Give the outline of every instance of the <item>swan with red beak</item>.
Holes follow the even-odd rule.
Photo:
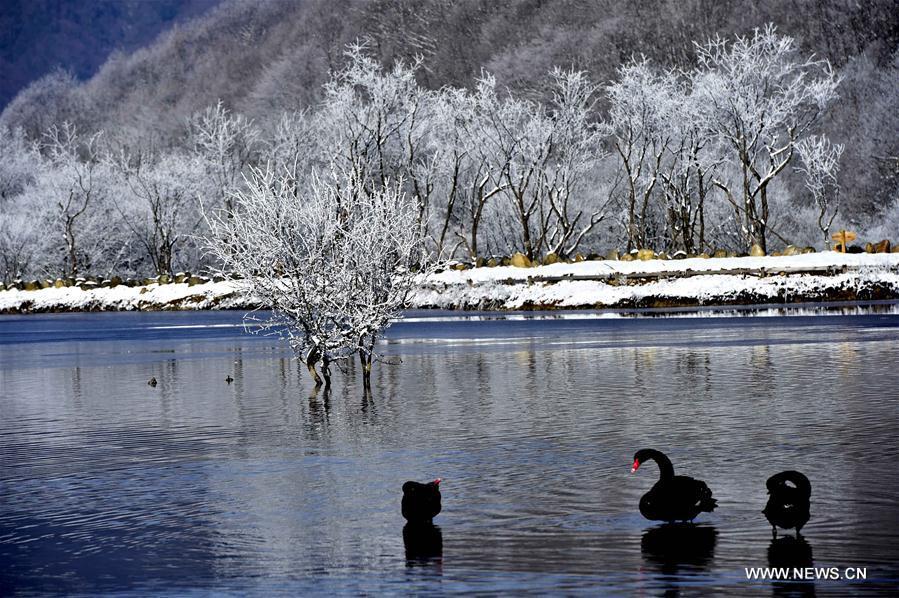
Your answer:
[[[712,492],[704,482],[687,476],[676,476],[670,459],[661,452],[653,449],[642,449],[635,454],[631,472],[635,473],[643,463],[649,460],[655,461],[659,468],[660,478],[652,488],[640,498],[639,508],[642,515],[648,519],[672,522],[677,521],[691,521],[701,512],[711,512],[717,507],[717,502],[712,496]]]

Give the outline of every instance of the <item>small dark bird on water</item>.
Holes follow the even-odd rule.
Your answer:
[[[441,495],[439,489],[441,478],[437,478],[433,481],[425,484],[409,481],[403,484],[403,496],[401,506],[403,516],[409,523],[418,524],[430,524],[432,520],[441,510]]]
[[[673,466],[669,458],[659,451],[652,449],[642,449],[635,454],[631,472],[635,473],[642,463],[648,460],[654,460],[659,465],[660,479],[640,500],[639,509],[642,515],[648,519],[672,522],[677,521],[691,521],[701,512],[711,512],[717,507],[717,502],[712,496],[712,492],[704,482],[687,476],[675,476]]]
[[[801,528],[810,520],[810,505],[811,485],[809,479],[802,473],[792,470],[787,470],[771,476],[766,483],[769,496],[768,502],[762,512],[772,526],[773,536],[777,538],[777,528],[790,529],[794,527],[798,538]]]
[[[228,385],[229,383],[229,385],[235,380],[229,375],[228,375],[225,380]]]
[[[147,384],[153,387],[157,386],[157,381],[155,377],[151,377]]]

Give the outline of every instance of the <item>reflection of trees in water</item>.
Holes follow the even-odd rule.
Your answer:
[[[718,532],[714,527],[703,525],[676,523],[663,525],[649,529],[643,535],[641,541],[641,551],[645,562],[661,574],[666,585],[664,591],[664,596],[678,596],[681,590],[677,577],[686,570],[709,569],[714,559],[714,552]]]
[[[801,536],[793,536],[789,535],[772,539],[768,549],[768,567],[785,568],[804,568],[813,566],[812,546]],[[772,595],[787,597],[811,597],[816,595],[815,584],[809,581],[790,582],[786,581],[772,581]]]
[[[754,345],[750,348],[750,366],[749,371],[751,378],[751,384],[753,392],[758,393],[775,393],[777,389],[776,371],[771,356],[771,346],[766,343]]]
[[[303,425],[307,439],[314,441],[320,440],[327,434],[327,430],[330,423],[331,405],[331,390],[330,386],[314,386],[308,398],[308,414]]]
[[[81,368],[77,366],[73,368],[72,373],[71,385],[72,389],[73,402],[76,408],[80,410],[83,403],[82,381]]]
[[[712,398],[712,372],[709,351],[705,350],[701,351],[688,350],[678,354],[675,363],[675,372],[682,375],[681,385],[690,389],[691,394],[695,395],[701,392],[704,398]]]

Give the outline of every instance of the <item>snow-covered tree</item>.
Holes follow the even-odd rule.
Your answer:
[[[563,255],[573,252],[581,241],[603,218],[605,204],[600,195],[592,192],[587,184],[589,175],[603,157],[600,128],[591,120],[595,88],[583,72],[555,70],[551,75],[553,98],[550,104],[520,99],[510,95],[499,98],[494,77],[485,74],[478,82],[477,95],[478,127],[482,135],[479,150],[490,156],[486,175],[502,201],[492,203],[484,215],[493,245],[507,252],[520,251],[532,259],[547,251]]]
[[[130,154],[124,153],[111,160],[111,165],[124,183],[126,193],[117,194],[112,200],[124,223],[133,236],[136,246],[141,248],[155,274],[173,274],[177,267],[191,268],[196,266],[197,255],[190,255],[188,259],[179,259],[183,250],[192,242],[193,236],[199,233],[199,226],[203,221],[199,207],[200,197],[205,190],[205,172],[203,162],[195,155],[173,152],[159,155],[148,149]]]
[[[5,203],[23,192],[26,187],[34,182],[36,176],[42,166],[40,153],[36,144],[27,140],[22,129],[10,130],[0,125],[0,207],[4,207]]]
[[[606,130],[595,121],[594,109],[597,86],[581,71],[555,69],[551,75],[553,82],[553,100],[549,114],[554,131],[553,136],[557,149],[542,176],[552,216],[547,239],[547,251],[566,258],[575,252],[584,238],[604,219],[610,199],[606,190],[599,185],[595,175],[598,165],[607,156],[600,143]]]
[[[74,125],[66,122],[59,126],[53,126],[45,134],[41,147],[46,159],[46,166],[30,190],[45,206],[43,213],[47,220],[48,247],[51,254],[47,256],[48,269],[70,276],[77,276],[88,272],[93,268],[111,269],[121,256],[110,236],[115,230],[115,219],[108,201],[108,170],[105,166],[100,145],[101,132],[81,137]],[[63,255],[61,261],[52,255],[58,246]]]
[[[609,126],[612,132],[612,143],[622,171],[620,196],[621,214],[626,235],[628,250],[659,245],[664,232],[663,212],[655,199],[662,184],[663,161],[673,145],[677,145],[677,128],[680,106],[686,97],[675,72],[653,68],[645,57],[626,64],[618,70],[618,79],[606,89],[610,103]]]
[[[240,186],[253,163],[259,136],[259,131],[253,122],[229,110],[220,101],[190,118],[189,126],[189,137],[192,148],[206,163],[206,175],[210,180],[210,197],[205,198],[207,202],[231,212],[233,208],[231,201],[233,191]]]
[[[719,36],[697,47],[700,75],[695,79],[696,92],[706,107],[710,125],[728,151],[728,158],[738,167],[739,175],[736,181],[716,179],[715,183],[741,211],[746,246],[756,244],[765,249],[770,218],[768,190],[771,183],[791,163],[797,142],[804,137],[818,120],[823,110],[835,97],[839,80],[826,60],[800,57],[793,38],[776,34],[774,26],[767,26],[746,37],[738,36],[731,42]]]
[[[829,245],[831,240],[830,230],[839,210],[839,188],[837,175],[839,170],[839,162],[845,148],[841,145],[831,143],[828,138],[818,135],[813,135],[799,141],[795,146],[801,160],[797,170],[804,175],[805,188],[812,194],[817,210],[816,223],[824,237],[825,244]]]
[[[414,76],[419,62],[407,65],[399,60],[391,69],[385,69],[367,53],[364,44],[351,44],[346,51],[346,66],[333,74],[331,79],[324,87],[324,102],[318,115],[326,158],[346,179],[360,181],[359,191],[383,189],[388,181],[403,181],[406,193],[417,203],[417,226],[425,235],[431,206],[431,196],[434,190],[435,160],[427,151],[426,139],[432,121],[429,117],[429,105],[432,95],[419,87]]]
[[[336,166],[331,173],[312,177],[309,186],[298,187],[288,172],[277,173],[270,168],[253,171],[244,188],[233,195],[236,209],[232,216],[214,215],[210,221],[209,247],[222,262],[226,273],[239,275],[244,292],[272,311],[272,317],[260,323],[262,330],[278,332],[287,338],[296,355],[304,361],[317,385],[322,381],[315,367],[321,364],[326,383],[330,378],[330,362],[359,354],[363,367],[363,379],[368,384],[375,341],[394,317],[399,317],[416,274],[427,262],[423,240],[416,223],[418,213],[416,203],[401,191],[401,182],[387,181],[378,189],[356,178],[342,179]]]

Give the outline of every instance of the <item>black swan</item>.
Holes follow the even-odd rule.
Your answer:
[[[659,465],[660,479],[640,500],[639,507],[641,514],[648,519],[672,522],[677,521],[691,521],[701,512],[712,512],[718,504],[712,496],[712,492],[704,482],[687,476],[675,476],[672,463],[662,452],[652,449],[642,449],[635,454],[632,472],[636,472],[640,465],[649,460],[654,460]]]
[[[772,526],[774,538],[778,527],[786,529],[795,528],[798,537],[802,528],[810,518],[810,506],[811,484],[805,475],[797,471],[787,470],[771,476],[766,483],[769,496],[767,504],[762,512]]]
[[[424,484],[408,480],[402,487],[403,495],[401,506],[403,516],[409,523],[422,524],[431,523],[432,519],[441,512],[441,495],[439,489],[441,479],[437,477],[434,481]]]

